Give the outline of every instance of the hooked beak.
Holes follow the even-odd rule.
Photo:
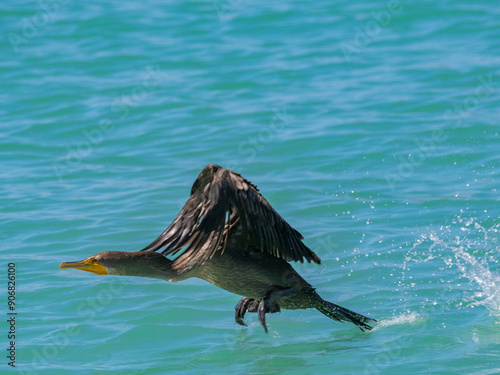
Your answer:
[[[60,264],[59,269],[65,269],[72,268],[81,270],[93,273],[100,275],[108,275],[106,267],[98,263],[95,259],[90,258],[81,261],[71,262],[64,262]]]

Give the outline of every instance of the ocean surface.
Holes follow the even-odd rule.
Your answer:
[[[97,1],[48,0],[17,2],[8,0],[0,5],[0,99],[1,315],[1,374],[333,374],[500,374],[500,136],[500,9],[496,1],[263,1],[223,0],[183,2]],[[320,256],[322,264],[293,264],[324,298],[379,320],[372,331],[363,333],[352,324],[333,322],[315,310],[284,311],[268,315],[269,334],[265,334],[255,314],[247,314],[248,328],[234,323],[234,308],[240,297],[196,278],[173,284],[155,279],[105,276],[58,268],[61,262],[79,260],[104,250],[136,251],[151,243],[168,225],[181,209],[200,170],[210,162],[235,170],[257,185],[276,210],[305,237],[305,243]],[[13,310],[8,306],[9,263],[16,283]]]

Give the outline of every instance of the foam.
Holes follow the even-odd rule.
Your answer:
[[[405,313],[398,316],[387,319],[380,320],[378,324],[374,327],[373,331],[383,328],[395,325],[399,325],[415,323],[415,322],[422,321],[423,319],[420,315],[414,312],[409,312],[411,313]]]

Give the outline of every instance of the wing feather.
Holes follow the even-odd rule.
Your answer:
[[[174,262],[175,268],[189,268],[195,265],[200,265],[212,258],[216,252],[222,253],[228,241],[229,233],[236,226],[239,236],[243,236],[241,242],[248,246],[242,246],[241,251],[246,251],[250,247],[258,249],[262,252],[287,261],[304,261],[320,263],[319,257],[302,243],[303,236],[288,224],[273,208],[254,185],[235,172],[215,165],[208,165],[202,171],[193,185],[190,197],[181,211],[169,227],[154,241],[142,250],[158,251],[166,255],[175,254],[187,246],[185,250]]]

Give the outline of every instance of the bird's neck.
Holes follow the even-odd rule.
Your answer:
[[[126,257],[120,267],[114,268],[108,268],[109,275],[147,277],[160,279],[172,282],[183,280],[189,277],[187,274],[183,274],[172,267],[173,261],[158,253],[145,251],[145,252],[126,253]]]
[[[159,268],[155,267],[133,270],[131,270],[122,276],[130,276],[145,277],[165,280],[170,282],[174,282],[179,281],[183,279],[173,268],[172,270],[171,264],[167,267],[163,267]]]

